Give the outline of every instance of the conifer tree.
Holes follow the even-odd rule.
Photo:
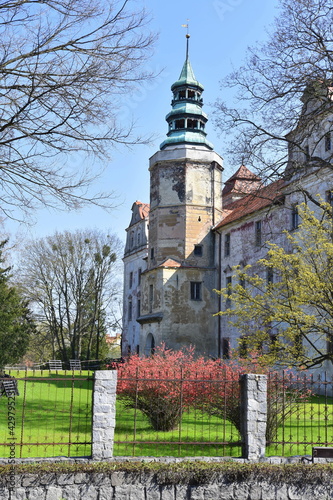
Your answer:
[[[4,267],[3,249],[8,241],[2,241],[0,244],[0,369],[8,364],[17,362],[25,353],[27,349],[30,336],[35,329],[31,314],[26,303],[21,296],[17,288],[10,283],[11,274],[10,276],[11,267]]]

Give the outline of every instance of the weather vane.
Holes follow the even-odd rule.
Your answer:
[[[182,24],[182,28],[183,27],[187,29],[186,37],[187,41],[186,48],[186,59],[188,59],[189,47],[189,40],[190,36],[189,31],[189,19],[187,19],[187,23],[186,24]]]
[[[189,19],[187,19],[187,23],[186,24],[182,24],[182,28],[183,27],[187,29],[186,38],[189,38],[190,37],[189,32]]]

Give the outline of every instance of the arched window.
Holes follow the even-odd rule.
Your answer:
[[[147,336],[145,346],[145,354],[146,356],[150,356],[154,354],[155,348],[155,341],[154,337],[150,332]]]

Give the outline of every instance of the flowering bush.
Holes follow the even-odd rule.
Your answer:
[[[143,358],[133,354],[124,364],[118,365],[118,395],[124,402],[127,407],[140,409],[145,415],[154,429],[160,431],[170,431],[178,425],[184,411],[192,406],[206,413],[228,420],[241,432],[241,402],[239,378],[244,373],[268,374],[267,409],[267,424],[266,439],[268,444],[275,439],[278,428],[286,418],[297,411],[297,403],[308,399],[311,393],[307,388],[306,378],[299,383],[291,373],[275,371],[259,364],[254,354],[246,361],[207,360],[202,357],[195,358],[194,348],[178,351],[166,350],[163,345],[155,350],[154,356]]]
[[[289,371],[277,371],[258,363],[256,354],[251,354],[247,360],[235,361],[214,360],[205,362],[205,370],[206,376],[211,381],[209,385],[203,381],[197,389],[198,396],[195,401],[195,405],[207,413],[228,420],[233,423],[239,432],[241,432],[241,390],[239,381],[240,375],[248,373],[267,374],[267,411],[266,444],[269,444],[276,439],[278,429],[287,418],[298,411],[298,403],[307,401],[313,392],[308,388],[309,380],[304,374],[300,377]]]
[[[203,358],[194,359],[194,350],[191,348],[179,351],[166,350],[163,345],[156,348],[153,357],[141,358],[137,355],[131,356],[126,363],[118,367],[118,386],[117,391],[118,395],[125,403],[127,407],[140,409],[147,417],[154,430],[168,431],[177,426],[185,409],[193,404],[195,395],[192,386],[188,380],[198,364],[203,363]]]

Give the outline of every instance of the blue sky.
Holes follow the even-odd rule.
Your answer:
[[[185,57],[185,38],[186,30],[180,26],[189,20],[190,38],[190,58],[196,78],[204,85],[204,109],[210,119],[207,126],[208,138],[214,145],[216,151],[225,158],[224,180],[228,178],[238,166],[230,164],[224,153],[224,146],[213,125],[214,101],[219,97],[232,98],[220,86],[220,80],[230,72],[233,66],[238,67],[244,59],[247,47],[265,39],[266,32],[277,13],[278,0],[170,0],[166,1],[150,0],[134,0],[136,6],[145,5],[152,17],[151,29],[159,33],[153,56],[148,63],[148,68],[159,75],[154,81],[137,86],[133,94],[124,100],[121,117],[124,122],[134,119],[139,133],[149,136],[153,134],[153,141],[148,146],[139,145],[129,149],[120,147],[116,150],[111,151],[111,161],[105,162],[105,170],[103,176],[95,185],[95,189],[108,189],[114,191],[117,196],[114,203],[118,206],[110,213],[96,207],[85,208],[79,212],[70,212],[41,210],[35,214],[36,224],[32,226],[26,226],[10,221],[5,222],[5,228],[14,238],[18,233],[20,241],[30,237],[41,237],[52,234],[56,231],[95,228],[114,231],[123,240],[130,220],[132,203],[137,200],[149,203],[149,183],[148,160],[159,148],[159,144],[164,140],[168,128],[164,118],[170,109],[171,95],[170,86],[179,76]]]

